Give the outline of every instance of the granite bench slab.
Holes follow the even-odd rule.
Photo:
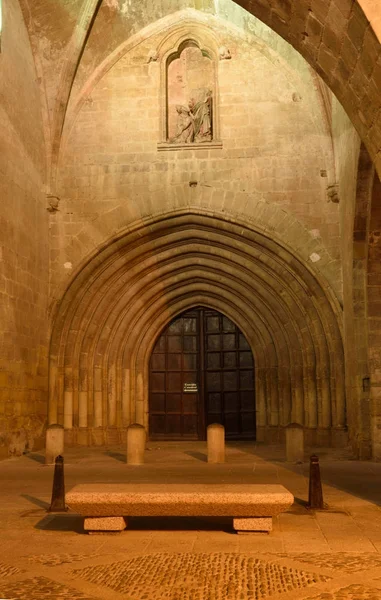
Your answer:
[[[116,484],[84,484],[75,486],[66,496],[66,502],[70,509],[85,517],[85,531],[118,531],[124,529],[127,523],[126,517],[156,517],[161,516],[180,517],[233,517],[233,527],[240,531],[270,531],[272,527],[272,517],[285,511],[294,503],[294,496],[280,484],[176,484],[136,483]]]

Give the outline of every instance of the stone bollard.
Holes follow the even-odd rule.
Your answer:
[[[137,465],[144,464],[144,458],[146,438],[146,432],[144,426],[135,423],[130,425],[127,429],[127,455],[126,460],[127,464]]]
[[[288,462],[304,462],[304,433],[303,426],[297,423],[290,423],[286,428],[286,458]]]
[[[225,431],[224,426],[220,424],[215,423],[207,426],[207,441],[208,463],[225,463]]]
[[[52,491],[51,504],[47,512],[66,512],[68,509],[65,503],[65,497],[64,474],[64,458],[61,456],[57,456],[55,460],[55,466]]]
[[[47,427],[46,434],[45,459],[45,464],[55,464],[55,460],[57,456],[61,455],[62,456],[64,452],[64,426],[57,424],[52,424]]]
[[[322,490],[320,471],[319,461],[319,457],[313,454],[310,458],[310,467],[309,490],[309,497],[307,507],[315,509],[324,509],[323,495]]]

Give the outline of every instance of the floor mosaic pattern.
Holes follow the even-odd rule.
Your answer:
[[[0,581],[4,578],[9,577],[22,572],[18,567],[9,565],[4,563],[0,563]]]
[[[266,598],[274,594],[306,587],[322,581],[326,581],[330,578],[267,562],[253,557],[240,554],[229,553],[196,554],[184,553],[182,554],[155,554],[107,565],[92,566],[72,572],[73,576],[82,578],[92,583],[107,586],[136,600],[162,600],[171,598],[181,600],[203,600],[209,597],[218,600],[235,600],[241,598],[248,600],[257,600]]]
[[[9,600],[98,600],[93,596],[85,595],[81,592],[45,577],[33,577],[21,581],[10,583],[7,585],[0,584],[0,597]]]
[[[45,566],[49,566],[53,567],[85,560],[93,558],[97,555],[69,554],[45,554],[43,555],[34,555],[27,557],[28,562],[33,563],[39,563]]]
[[[306,600],[381,600],[381,589],[372,588],[372,589],[366,587],[360,584],[354,584],[331,593],[329,592],[322,593],[316,596],[312,596],[305,599]]]
[[[318,567],[327,568],[339,569],[350,573],[353,572],[377,567],[381,567],[381,555],[374,553],[369,553],[355,554],[348,552],[340,552],[334,554],[330,553],[322,554],[304,553],[288,555],[284,555],[295,559],[300,562],[304,562]]]

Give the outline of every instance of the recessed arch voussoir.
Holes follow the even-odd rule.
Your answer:
[[[148,427],[148,362],[156,337],[170,320],[187,308],[202,305],[219,310],[238,324],[252,346],[256,371],[257,423],[262,436],[269,430],[281,431],[291,420],[304,424],[314,440],[320,435],[322,440],[345,427],[345,405],[341,331],[342,326],[338,302],[326,281],[317,276],[285,247],[251,228],[239,226],[213,218],[192,214],[187,221],[183,215],[162,218],[120,239],[102,252],[75,278],[64,297],[57,313],[51,347],[50,419],[63,423],[68,430],[100,430],[114,427],[124,430],[134,419]]]

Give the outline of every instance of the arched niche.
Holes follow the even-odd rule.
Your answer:
[[[181,43],[177,51],[173,53],[167,58],[166,71],[166,141],[170,143],[187,144],[210,142],[214,139],[215,129],[216,77],[216,66],[211,53],[204,49],[193,39],[188,39]]]
[[[209,30],[205,35],[202,27],[195,26],[186,28],[182,27],[163,40],[162,44],[158,49],[157,54],[160,62],[161,76],[160,92],[161,100],[161,139],[158,145],[159,150],[188,148],[221,147],[219,117],[218,66],[219,59],[218,46],[218,40],[214,39]]]

